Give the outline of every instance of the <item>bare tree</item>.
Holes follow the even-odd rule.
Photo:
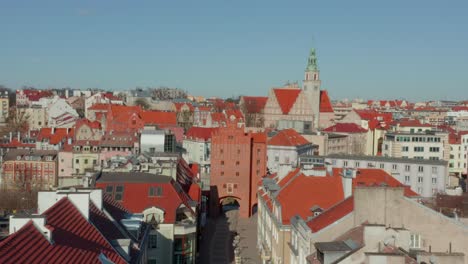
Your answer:
[[[141,107],[142,109],[146,109],[145,110],[150,108],[150,105],[145,98],[139,98],[135,100],[134,104]]]

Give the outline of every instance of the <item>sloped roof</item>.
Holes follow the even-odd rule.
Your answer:
[[[47,226],[52,232],[53,243],[50,243],[38,229],[34,225],[32,221],[28,223],[19,230],[0,242],[0,263],[100,263],[98,257],[102,253],[109,259],[115,263],[127,263],[125,259],[116,251],[108,241],[113,237],[104,237],[114,231],[113,238],[118,237],[120,233],[117,228],[113,229],[110,225],[107,230],[98,230],[99,226],[108,225],[110,220],[103,214],[96,212],[97,208],[91,204],[90,213],[90,218],[93,223],[88,222],[73,204],[65,196],[42,214],[46,216]]]
[[[176,210],[182,204],[191,210],[189,203],[191,199],[184,191],[180,185],[168,176],[154,175],[141,173],[137,174],[125,173],[112,173],[111,177],[103,182],[99,177],[95,186],[104,190],[107,185],[113,185],[118,182],[120,184],[124,186],[124,191],[122,201],[118,203],[128,210],[133,213],[142,213],[146,208],[157,207],[165,210],[164,223],[175,223],[176,219]],[[162,194],[160,197],[154,196],[149,196],[149,187],[162,187]],[[161,181],[164,176],[168,180]],[[125,180],[119,179],[126,176]]]
[[[99,103],[95,104],[91,105],[93,106],[88,107],[88,110],[108,110],[109,106],[109,104]]]
[[[336,124],[327,128],[322,131],[326,132],[330,132],[347,133],[364,133],[368,131],[355,123],[336,123]]]
[[[353,189],[357,186],[365,186],[369,187],[376,186],[380,186],[384,185],[390,187],[404,187],[404,195],[409,197],[420,196],[416,192],[412,191],[410,187],[403,184],[382,169],[372,168],[362,168],[358,169],[356,178],[353,181]],[[342,178],[341,177],[343,170],[342,168],[333,168],[333,176]]]
[[[145,124],[155,124],[176,125],[177,123],[177,117],[175,112],[152,111],[141,111],[140,115],[142,119]]]
[[[274,136],[268,141],[268,145],[281,146],[297,146],[309,144],[310,142],[306,139],[303,136],[293,129],[285,129],[280,131],[279,132],[279,133]]]
[[[278,89],[273,89],[276,98],[281,109],[283,114],[288,114],[291,109],[296,101],[297,98],[301,92],[301,90],[299,89],[288,89],[276,88]]]
[[[321,90],[320,93],[320,113],[332,113],[334,112],[330,99],[326,90]]]
[[[49,144],[55,145],[60,143],[61,142],[66,141],[67,138],[73,138],[74,134],[74,128],[55,128],[55,131],[53,131],[53,128],[41,128],[37,137],[37,140],[40,141],[47,139],[49,140]]]
[[[96,120],[97,121],[90,121],[89,119],[83,118],[76,121],[75,126],[77,128],[81,126],[82,125],[86,125],[92,129],[101,129],[101,124],[100,122]]]
[[[177,111],[181,111],[181,108],[185,105],[187,105],[189,109],[190,112],[193,112],[194,111],[194,107],[191,103],[183,102],[174,102],[174,105]]]
[[[191,127],[186,133],[186,138],[189,139],[202,139],[206,141],[210,139],[213,132],[217,130],[219,128],[205,127]]]
[[[290,224],[290,220],[293,216],[298,215],[305,219],[306,218],[311,215],[310,207],[316,205],[326,210],[344,198],[343,188],[341,178],[337,177],[317,177],[300,174],[287,183],[279,192],[276,198],[281,205],[282,220],[283,224]]]
[[[354,109],[355,112],[359,115],[361,119],[366,120],[368,120],[377,119],[377,120],[389,123],[392,121],[393,117],[391,113],[381,113],[377,111],[373,110],[360,110]]]
[[[192,183],[190,186],[188,194],[190,198],[198,203],[202,202],[201,201],[201,189],[199,185],[195,183]]]
[[[242,98],[244,102],[244,106],[247,113],[261,113],[263,110],[265,106],[268,99],[268,97],[261,97],[247,96],[243,96]]]
[[[336,204],[332,207],[307,222],[308,227],[313,231],[311,232],[317,232],[322,229],[337,221],[350,213],[354,210],[354,197],[350,197]]]

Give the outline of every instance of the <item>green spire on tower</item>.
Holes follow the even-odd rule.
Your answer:
[[[317,61],[316,52],[314,48],[312,48],[309,55],[308,62],[306,69],[306,71],[318,71],[318,66]]]

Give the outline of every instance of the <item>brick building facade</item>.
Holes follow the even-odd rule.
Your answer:
[[[255,209],[257,202],[256,190],[258,181],[266,174],[266,134],[262,133],[245,133],[243,127],[238,127],[233,123],[228,123],[227,127],[223,127],[212,134],[211,176],[211,186],[217,188],[219,202],[228,197],[235,198],[240,205],[239,212],[241,217],[250,217]]]

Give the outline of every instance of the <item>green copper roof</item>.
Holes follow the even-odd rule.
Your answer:
[[[309,55],[308,62],[306,69],[308,71],[318,71],[318,67],[317,62],[316,52],[314,48],[312,48]]]

